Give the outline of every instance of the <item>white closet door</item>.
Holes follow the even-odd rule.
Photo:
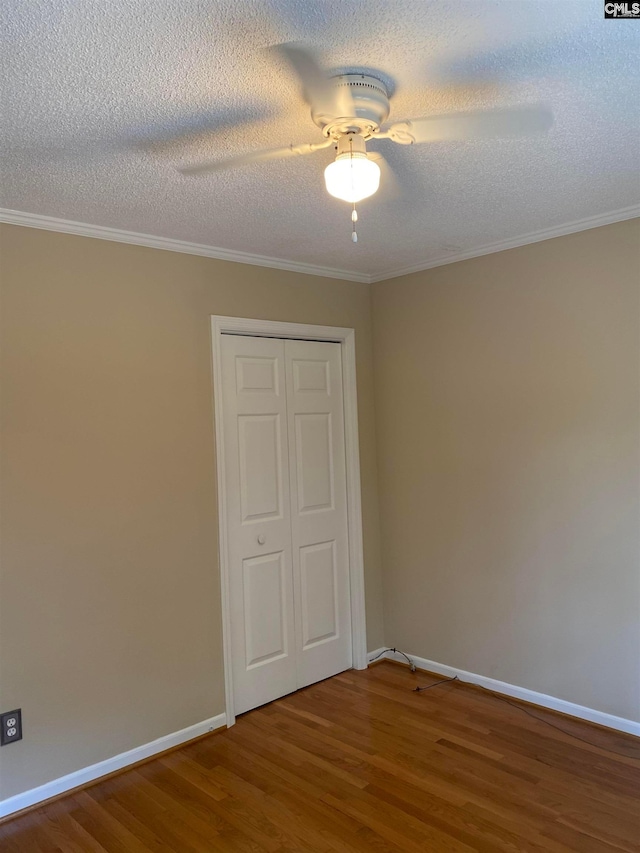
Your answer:
[[[291,495],[291,522],[297,656],[297,684],[302,687],[345,670],[352,666],[349,569],[341,347],[336,343],[286,340],[285,349]]]
[[[291,534],[290,490],[285,371],[285,345],[284,340],[223,335],[222,354],[225,476],[227,489],[227,526],[230,579],[229,589],[235,709],[237,715],[295,690],[297,686]]]

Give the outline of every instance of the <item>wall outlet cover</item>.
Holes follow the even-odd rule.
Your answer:
[[[0,746],[4,746],[22,739],[22,730],[21,709],[14,710],[0,714]]]

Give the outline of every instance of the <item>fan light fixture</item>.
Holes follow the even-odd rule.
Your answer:
[[[277,54],[288,63],[299,81],[311,110],[311,119],[322,132],[322,140],[244,153],[235,156],[182,166],[179,171],[187,175],[197,175],[293,157],[310,155],[333,146],[336,151],[335,161],[325,168],[325,184],[329,194],[352,205],[352,242],[357,243],[355,224],[358,220],[357,202],[373,195],[378,189],[382,173],[388,200],[393,192],[393,174],[379,150],[367,155],[365,140],[388,141],[406,146],[456,141],[468,142],[496,138],[524,136],[548,131],[553,126],[553,115],[546,105],[530,104],[503,109],[430,115],[385,125],[390,113],[390,94],[378,71],[331,75],[320,66],[313,51],[301,44],[289,43],[275,46]]]
[[[325,177],[326,188],[330,195],[350,203],[356,203],[374,194],[379,189],[380,175],[380,169],[378,164],[368,159],[364,139],[360,135],[351,133],[339,138],[337,145],[338,153],[335,160],[327,166],[324,173]]]

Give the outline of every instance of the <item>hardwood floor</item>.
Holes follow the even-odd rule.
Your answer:
[[[283,851],[423,853],[427,851],[640,851],[640,741],[526,705],[529,711],[597,745],[573,739],[481,690],[453,682],[417,695],[412,688],[438,679],[384,662],[366,671],[345,673],[242,716],[233,728],[207,737],[57,801],[0,826],[0,850],[4,853],[78,853],[141,853],[145,851]]]

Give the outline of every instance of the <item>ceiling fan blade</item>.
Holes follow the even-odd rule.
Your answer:
[[[392,168],[380,152],[376,151],[367,151],[367,158],[378,164],[381,173],[380,178],[380,194],[386,200],[394,200],[402,195],[398,181]]]
[[[283,43],[273,48],[283,56],[294,70],[302,84],[305,98],[315,114],[336,117],[350,116],[355,115],[354,110],[353,100],[348,86],[336,87],[332,84],[331,79],[317,61],[314,53],[302,45],[295,43]]]
[[[216,138],[230,131],[235,131],[239,128],[265,121],[273,117],[274,111],[262,103],[251,102],[239,107],[212,110],[198,114],[191,113],[183,116],[179,116],[170,124],[160,125],[148,130],[140,129],[131,134],[130,144],[134,147],[152,154],[164,156],[177,156],[181,153],[187,153],[190,149],[195,152],[200,146],[211,146]]]
[[[253,164],[315,153],[315,151],[334,145],[332,139],[317,143],[307,143],[272,149],[265,149],[247,153],[239,156],[201,163],[179,168],[178,171],[186,175],[197,175],[237,168]]]
[[[395,124],[385,130],[384,135],[401,144],[422,143],[452,140],[458,141],[528,135],[547,131],[553,126],[553,115],[548,107],[541,105],[534,105],[512,108],[477,112],[457,113],[419,118]]]

